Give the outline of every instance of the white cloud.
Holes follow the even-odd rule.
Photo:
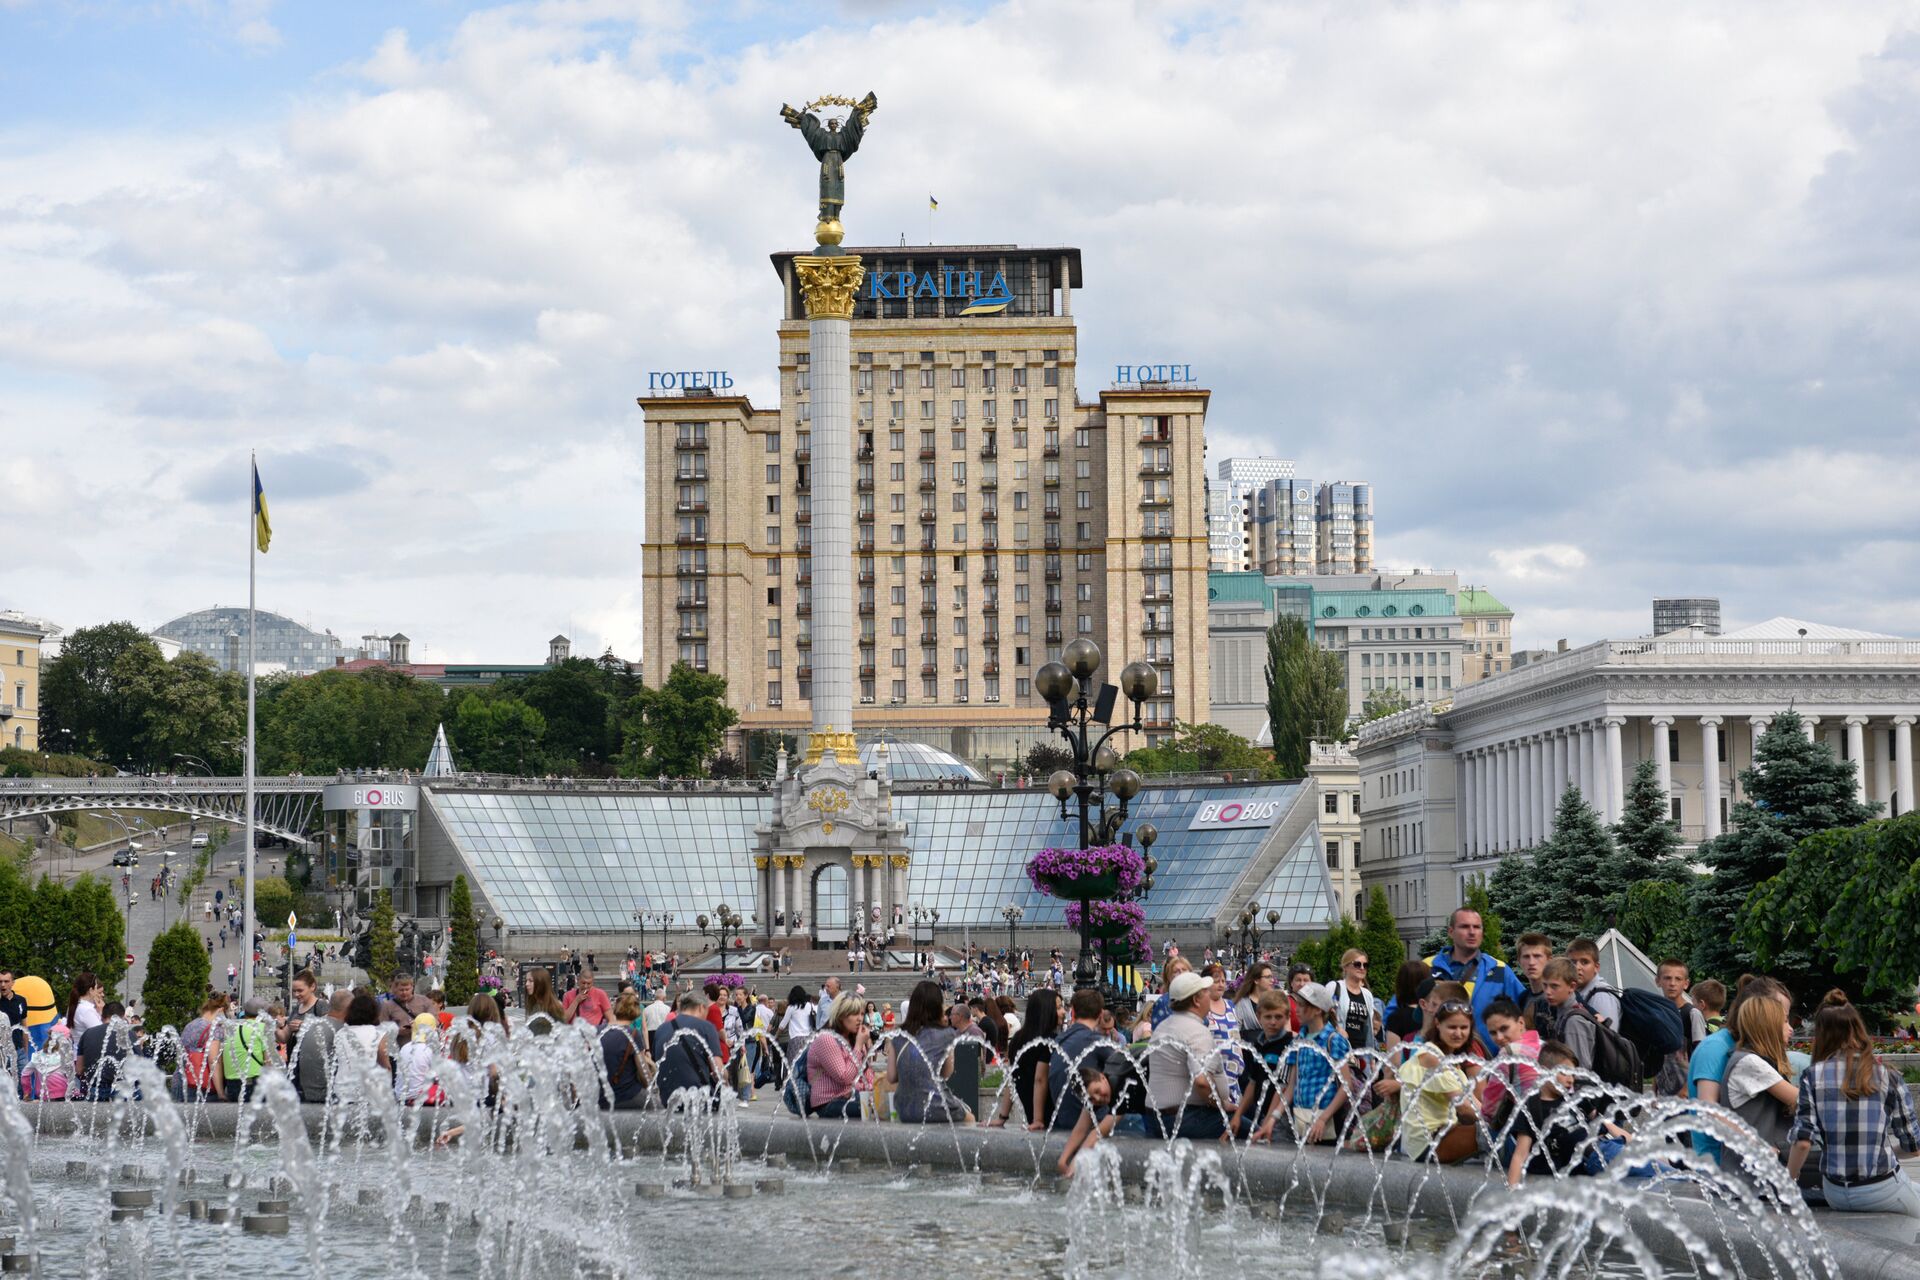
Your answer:
[[[1913,570],[1919,260],[1911,249],[1920,82],[1910,9],[1897,1],[1815,9],[1621,2],[1599,14],[1493,2],[1140,6],[1019,0],[982,10],[838,9],[798,38],[714,36],[702,5],[554,1],[474,11],[443,38],[395,28],[347,66],[191,135],[77,126],[0,137],[0,435],[32,431],[34,461],[106,511],[10,569],[11,603],[74,624],[125,614],[151,623],[242,591],[233,518],[190,497],[248,449],[341,459],[333,494],[286,498],[264,587],[283,608],[351,632],[400,626],[446,655],[528,659],[569,619],[626,654],[638,652],[639,393],[648,368],[728,368],[759,400],[768,398],[777,289],[766,254],[797,245],[811,221],[811,162],[773,109],[826,87],[882,99],[869,139],[850,167],[849,225],[875,243],[924,234],[926,193],[939,194],[941,239],[1081,245],[1081,394],[1144,353],[1191,362],[1213,388],[1212,457],[1250,450],[1298,458],[1304,475],[1372,480],[1384,546],[1402,563],[1460,567],[1519,610],[1521,639],[1588,638],[1641,617],[1647,596],[1677,586],[1723,593],[1730,617],[1792,612],[1913,631],[1881,575]],[[257,50],[279,36],[265,0],[206,3],[201,12]]]

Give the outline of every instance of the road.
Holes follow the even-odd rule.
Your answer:
[[[209,918],[205,909],[218,891],[226,902],[234,899],[242,882],[241,839],[237,831],[213,857],[206,877],[184,909],[178,900],[178,885],[190,872],[197,856],[184,833],[164,846],[150,837],[145,840],[138,867],[131,870],[128,889],[122,887],[121,875],[128,870],[111,865],[112,848],[70,859],[62,857],[52,871],[56,878],[67,882],[87,871],[113,886],[116,900],[128,919],[129,947],[135,961],[119,985],[120,999],[137,998],[145,980],[147,956],[156,935],[186,914],[204,939],[212,939],[211,966],[214,985],[225,986],[227,965],[243,963],[246,952],[238,938],[220,939],[218,918]],[[256,876],[283,874],[285,850],[261,850]],[[174,872],[174,889],[155,900],[148,886],[164,865]],[[255,984],[270,994],[279,990],[263,971]],[[268,939],[284,933],[284,922],[269,922]]]

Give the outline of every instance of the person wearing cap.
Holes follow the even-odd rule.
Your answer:
[[[1146,1053],[1149,1102],[1153,1112],[1148,1118],[1148,1135],[1206,1140],[1219,1138],[1225,1131],[1225,1110],[1230,1095],[1219,1044],[1199,1013],[1209,999],[1212,983],[1208,977],[1189,971],[1175,975],[1168,987],[1169,1015],[1155,1028]]]
[[[1286,1055],[1286,1063],[1295,1069],[1283,1096],[1300,1143],[1318,1143],[1330,1136],[1331,1126],[1347,1100],[1338,1065],[1351,1051],[1350,1043],[1330,1019],[1336,1002],[1327,986],[1308,982],[1295,994],[1303,1019],[1302,1031]],[[1255,1138],[1269,1137],[1274,1123],[1271,1118]]]

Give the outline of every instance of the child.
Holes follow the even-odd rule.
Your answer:
[[[1288,1108],[1298,1140],[1302,1143],[1318,1143],[1328,1136],[1330,1124],[1347,1102],[1338,1064],[1352,1051],[1347,1040],[1330,1022],[1334,999],[1325,986],[1309,982],[1296,991],[1303,1027],[1284,1057],[1293,1070],[1283,1094],[1283,1104]],[[1269,1141],[1277,1115],[1270,1115],[1255,1139]]]
[[[1435,1012],[1423,1044],[1401,1067],[1398,1074],[1402,1087],[1401,1148],[1414,1160],[1430,1157],[1440,1163],[1452,1163],[1469,1157],[1478,1149],[1477,1114],[1471,1094],[1472,1082],[1481,1065],[1476,1061],[1448,1061],[1473,1052],[1474,1023],[1471,1005],[1464,1001],[1445,1001]]]
[[[1520,1007],[1510,1000],[1499,998],[1489,1004],[1483,1014],[1483,1020],[1492,1036],[1497,1057],[1481,1083],[1481,1110],[1491,1128],[1498,1129],[1505,1122],[1505,1110],[1514,1095],[1524,1095],[1533,1087],[1537,1074],[1532,1064],[1537,1061],[1542,1041],[1538,1031],[1528,1030]]]
[[[1587,1120],[1576,1107],[1562,1104],[1575,1085],[1569,1068],[1576,1066],[1574,1050],[1562,1042],[1549,1040],[1540,1044],[1538,1063],[1546,1077],[1536,1094],[1526,1101],[1514,1122],[1507,1165],[1508,1186],[1517,1188],[1526,1174],[1597,1173],[1618,1150],[1628,1133],[1609,1122],[1601,1122],[1606,1136],[1578,1162],[1575,1155],[1591,1135]]]
[[[1231,1131],[1244,1139],[1256,1131],[1263,1141],[1270,1139],[1277,1113],[1273,1105],[1281,1091],[1284,1055],[1294,1038],[1290,1028],[1292,1003],[1285,992],[1268,990],[1261,993],[1255,1002],[1259,1034],[1240,1042],[1244,1063],[1241,1075],[1244,1086],[1232,1118]]]
[[[1593,1071],[1596,1024],[1592,1013],[1577,1000],[1578,983],[1574,963],[1566,957],[1556,957],[1548,962],[1543,971],[1543,992],[1547,1007],[1544,1017],[1551,1025],[1542,1028],[1542,1036],[1563,1042],[1575,1056],[1575,1066]]]
[[[1524,1018],[1529,1028],[1534,1027],[1544,999],[1541,982],[1541,975],[1545,965],[1552,956],[1552,942],[1546,935],[1534,931],[1522,935],[1517,943],[1516,968],[1529,989],[1529,994],[1520,1004]]]
[[[1724,1012],[1726,1005],[1726,989],[1723,983],[1712,979],[1707,979],[1693,985],[1690,992],[1690,998],[1695,1007],[1702,1013],[1709,1034],[1719,1031],[1724,1026]]]

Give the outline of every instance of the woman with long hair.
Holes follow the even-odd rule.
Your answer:
[[[1841,1211],[1891,1212],[1920,1218],[1920,1190],[1897,1162],[1895,1144],[1903,1144],[1909,1156],[1920,1155],[1920,1132],[1911,1091],[1903,1079],[1879,1061],[1862,1018],[1841,992],[1830,993],[1815,1016],[1812,1064],[1801,1076],[1787,1162],[1789,1173],[1797,1178],[1816,1140],[1822,1145],[1819,1168],[1828,1206]]]
[[[859,1120],[861,1116],[860,1094],[871,1082],[867,1064],[871,1042],[865,1020],[865,1001],[859,995],[844,994],[834,1001],[827,1025],[808,1045],[807,1072],[810,1093],[809,1108],[812,1115],[824,1118]]]
[[[1787,1078],[1791,1068],[1786,1055],[1787,1024],[1777,1000],[1757,999],[1743,1002],[1735,1015],[1735,1047],[1724,1086],[1727,1105],[1751,1125],[1759,1136],[1783,1155],[1788,1144],[1788,1129],[1798,1103],[1799,1092]]]
[[[1002,1014],[996,996],[975,996],[969,1002],[976,1015],[976,1026],[996,1056],[1004,1058],[1010,1042],[1010,1031]]]
[[[973,1123],[972,1112],[944,1085],[954,1068],[952,1049],[959,1036],[945,1016],[944,997],[937,982],[922,979],[911,991],[902,1030],[905,1036],[888,1038],[886,1080],[893,1089],[894,1107],[901,1122],[910,1123]],[[997,1014],[994,1000],[986,1005]]]
[[[1404,1092],[1400,1130],[1402,1150],[1413,1160],[1429,1159],[1451,1164],[1474,1155],[1478,1144],[1477,1117],[1471,1085],[1481,1066],[1474,1058],[1474,1019],[1463,988],[1460,999],[1445,999],[1434,1011],[1421,1045],[1398,1070],[1398,1078]]]
[[[1031,993],[1018,1031],[1011,1039],[1008,1052],[1012,1065],[1013,1090],[1002,1090],[1000,1103],[988,1127],[1001,1127],[1009,1119],[1016,1095],[1026,1116],[1028,1131],[1043,1131],[1048,1110],[1048,1069],[1051,1053],[1050,1045],[1040,1042],[1056,1040],[1060,1034],[1062,1018],[1060,994],[1051,988],[1041,988]]]
[[[75,1040],[87,1030],[102,1023],[102,1011],[105,1001],[104,986],[91,971],[82,971],[74,977],[66,1012],[66,1023]]]
[[[1242,1036],[1246,1038],[1257,1038],[1259,1031],[1258,999],[1263,992],[1275,988],[1278,984],[1273,966],[1263,960],[1250,964],[1234,989],[1231,997]],[[1290,1029],[1298,1030],[1297,1009],[1290,1009]]]
[[[533,1035],[548,1035],[554,1027],[565,1022],[567,1017],[565,1007],[555,998],[551,973],[542,966],[528,970],[523,983],[523,1011],[528,1021],[526,1029]]]

